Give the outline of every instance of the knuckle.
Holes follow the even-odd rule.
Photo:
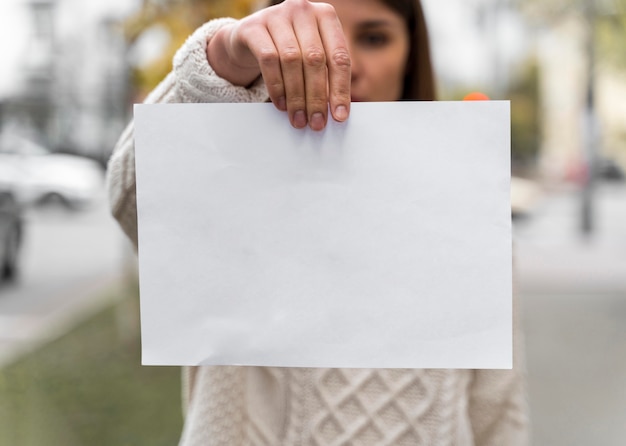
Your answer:
[[[339,69],[343,69],[345,70],[350,69],[351,65],[351,59],[349,54],[347,50],[343,48],[336,50],[332,55],[332,64]]]
[[[346,87],[335,87],[332,92],[333,99],[337,100],[338,101],[343,101],[350,98],[350,92],[349,83],[346,89]]]
[[[266,79],[265,81],[267,90],[272,92],[278,94],[282,93],[284,89],[284,85],[281,79],[272,79],[268,80]]]
[[[324,2],[320,2],[315,4],[318,9],[318,11],[322,14],[326,16],[336,16],[336,11],[333,5]]]
[[[282,63],[290,65],[292,64],[296,64],[300,63],[302,57],[300,52],[297,48],[293,47],[288,47],[281,51],[280,59]]]
[[[296,13],[302,11],[307,12],[311,6],[311,2],[308,0],[287,0],[280,3],[279,2],[278,7],[283,9],[286,13]]]
[[[259,50],[258,55],[258,59],[260,64],[265,66],[275,64],[280,60],[277,53],[273,48],[265,47]]]
[[[311,48],[306,51],[304,58],[304,63],[309,67],[316,68],[320,68],[326,64],[326,57],[324,52],[319,48]]]
[[[312,3],[308,0],[291,0],[291,2],[294,6],[294,7],[302,9],[306,9],[308,10],[312,5]]]
[[[306,102],[308,102],[308,106],[307,108],[311,109],[313,111],[326,111],[327,105],[327,99],[325,98],[320,97],[316,96],[317,97],[312,97]]]
[[[287,108],[293,110],[301,110],[306,108],[306,102],[304,97],[300,95],[295,95],[293,94],[287,97]]]
[[[307,109],[314,110],[326,110],[328,102],[328,98],[326,93],[322,91],[318,91],[314,92],[310,92],[306,98],[307,105]]]

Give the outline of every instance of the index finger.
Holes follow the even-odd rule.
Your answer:
[[[334,119],[341,122],[346,120],[349,114],[351,97],[350,93],[351,75],[351,60],[346,40],[342,26],[333,8],[332,7],[322,13],[318,18],[318,24],[323,44],[327,58],[327,62],[329,83],[329,100],[331,113]]]

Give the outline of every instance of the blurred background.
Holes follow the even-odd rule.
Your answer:
[[[195,28],[213,16],[243,16],[260,6],[257,0],[2,0],[0,7],[0,311],[0,445],[167,445],[176,444],[182,424],[178,368],[140,367],[139,314],[135,254],[109,215],[104,190],[104,172],[115,141],[131,116],[132,104],[141,100],[170,69],[173,52]],[[461,100],[474,91],[511,102],[512,136],[512,200],[518,293],[525,340],[533,445],[626,445],[626,90],[626,0],[423,0],[432,38],[440,100]]]

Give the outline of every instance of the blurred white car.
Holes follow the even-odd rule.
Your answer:
[[[101,195],[104,187],[104,170],[96,161],[75,155],[52,153],[44,147],[31,141],[12,134],[0,134],[0,181],[10,184],[20,202],[24,205],[35,205],[53,201],[58,201],[71,208],[81,208],[89,205]]]

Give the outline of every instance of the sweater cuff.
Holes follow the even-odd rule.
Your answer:
[[[269,97],[265,85],[261,76],[249,87],[236,86],[224,79],[218,76],[208,62],[206,54],[206,48],[209,40],[223,27],[237,22],[231,18],[221,18],[209,21],[196,30],[176,53],[173,60],[173,68],[177,90],[183,102],[265,102]]]

